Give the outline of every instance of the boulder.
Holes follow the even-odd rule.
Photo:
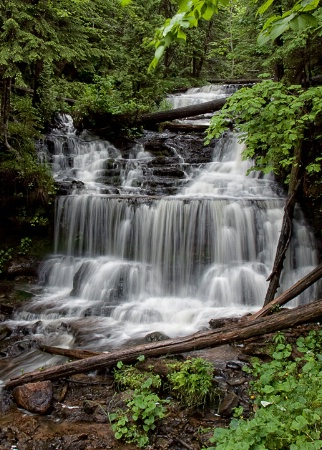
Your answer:
[[[30,383],[16,387],[13,391],[12,394],[15,401],[18,405],[27,410],[34,413],[43,414],[47,412],[51,406],[52,402],[53,392],[52,383],[49,381],[44,381],[42,382]]]

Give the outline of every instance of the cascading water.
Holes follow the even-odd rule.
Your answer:
[[[155,331],[174,337],[190,334],[206,327],[210,318],[236,316],[260,308],[267,288],[266,280],[271,270],[283,214],[284,199],[272,178],[254,172],[246,176],[249,163],[241,160],[241,147],[236,136],[229,134],[213,145],[213,162],[188,167],[175,148],[169,146],[171,159],[182,172],[176,195],[166,196],[147,196],[147,189],[142,189],[144,176],[153,176],[152,163],[158,159],[146,150],[142,144],[135,145],[127,158],[123,158],[121,152],[109,143],[86,134],[77,137],[69,119],[64,117],[64,126],[52,133],[43,156],[51,159],[54,177],[63,184],[70,183],[70,194],[57,198],[56,213],[54,254],[44,261],[40,270],[40,282],[32,302],[25,306],[10,326],[22,325],[32,327],[33,333],[52,345],[91,348],[104,351],[126,345]],[[312,235],[305,225],[301,212],[297,210],[292,243],[287,255],[281,287],[281,292],[299,279],[316,265],[317,259]],[[42,364],[44,356],[35,351],[26,368],[34,368]]]
[[[169,95],[167,100],[172,104],[173,108],[177,108],[204,103],[213,100],[227,97],[237,90],[240,85],[219,85],[212,84],[205,86],[196,88],[192,88],[188,89],[185,93]]]

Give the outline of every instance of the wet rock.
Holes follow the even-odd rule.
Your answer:
[[[5,339],[6,338],[11,335],[12,331],[8,326],[4,325],[2,326],[0,326],[0,341]]]
[[[0,397],[0,415],[5,413],[9,411],[12,407],[14,404],[11,399],[9,394],[8,391],[4,390],[1,390]]]
[[[57,181],[55,182],[55,186],[57,194],[58,195],[69,195],[76,191],[78,191],[84,189],[84,184],[82,181],[73,179],[65,179],[67,180]]]
[[[245,383],[248,380],[244,377],[239,377],[235,378],[228,380],[228,383],[229,385],[234,387],[239,386]]]
[[[39,261],[35,259],[29,258],[25,258],[21,257],[21,258],[13,260],[9,263],[8,270],[8,275],[13,276],[11,277],[24,276],[37,276],[38,274]]]
[[[29,383],[15,388],[12,393],[14,399],[18,405],[27,410],[34,413],[38,413],[43,414],[47,412],[51,406],[52,402],[53,393],[52,384],[50,381],[42,381],[44,382]]]
[[[238,363],[234,361],[229,361],[228,363],[227,361],[226,368],[228,369],[237,370],[241,370],[242,368],[242,364]]]
[[[13,307],[8,305],[0,304],[0,314],[8,317],[6,318],[9,318],[12,314],[14,310],[14,308]]]
[[[170,337],[161,332],[155,331],[157,332],[154,332],[150,333],[145,336],[145,340],[148,342],[156,342],[164,340],[170,339]]]
[[[3,342],[4,346],[1,345],[1,353],[3,353],[3,356],[17,356],[26,351],[37,348],[38,344],[36,340],[32,339],[21,340],[17,340],[18,336],[10,336],[8,342],[5,339]]]
[[[232,392],[228,392],[221,403],[219,409],[219,414],[224,417],[230,417],[233,413],[234,408],[238,406],[239,402],[239,398],[236,394]]]
[[[232,325],[238,323],[239,319],[237,318],[220,318],[218,319],[212,319],[209,321],[209,325],[210,329],[216,329],[221,328]]]
[[[107,412],[99,405],[97,405],[93,413],[93,420],[98,423],[105,423],[109,422],[109,420]]]
[[[65,398],[68,390],[68,384],[66,383],[59,383],[59,385],[56,385],[53,392],[53,400],[57,402],[61,402],[64,401]]]

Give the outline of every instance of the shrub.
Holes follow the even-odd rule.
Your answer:
[[[283,335],[278,334],[275,339],[275,346],[272,352],[272,360],[264,364],[257,359],[253,360],[252,367],[247,370],[256,378],[251,387],[251,395],[254,399],[254,416],[248,420],[238,419],[233,419],[228,429],[217,428],[211,441],[217,446],[208,448],[208,450],[265,450],[287,450],[313,450],[322,448],[321,434],[322,430],[321,420],[322,416],[322,356],[321,352],[322,344],[322,332],[311,331],[308,336],[299,338],[296,343],[298,350],[304,355],[294,361],[291,358],[292,348],[291,344],[287,343]]]

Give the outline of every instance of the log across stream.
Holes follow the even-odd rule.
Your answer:
[[[297,307],[293,309],[282,311],[268,317],[259,318],[252,320],[246,318],[240,321],[237,325],[221,328],[217,330],[202,332],[181,338],[175,339],[171,339],[151,344],[141,345],[127,349],[120,350],[88,357],[80,360],[64,364],[60,366],[26,374],[12,379],[6,383],[6,388],[12,388],[19,385],[38,381],[51,380],[75,374],[114,366],[119,361],[126,363],[132,362],[136,360],[138,356],[143,355],[147,357],[154,357],[164,355],[172,355],[178,353],[210,347],[213,347],[234,342],[238,342],[252,337],[274,332],[298,325],[316,320],[322,316],[322,300],[318,300],[307,305]]]

